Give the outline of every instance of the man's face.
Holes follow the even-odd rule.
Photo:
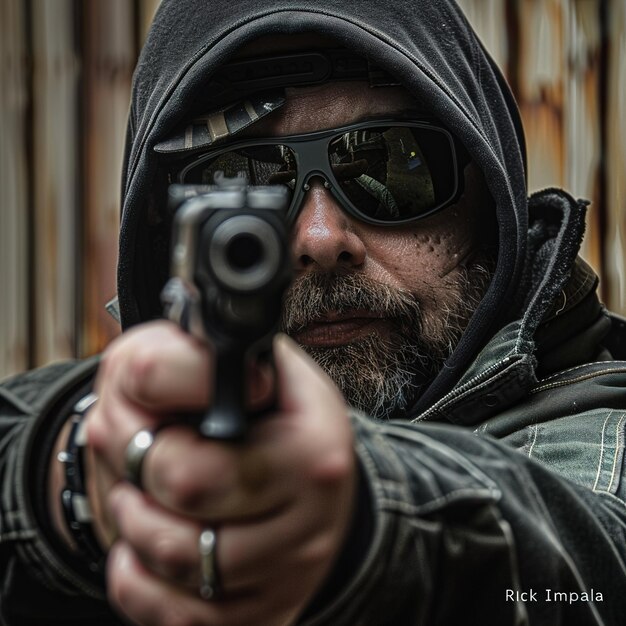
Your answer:
[[[385,417],[409,407],[425,384],[432,379],[451,352],[488,283],[489,277],[477,240],[476,208],[490,200],[484,182],[476,168],[470,164],[465,171],[465,192],[458,203],[410,225],[385,227],[368,224],[345,212],[318,178],[312,180],[292,230],[292,253],[296,277],[285,299],[283,328],[321,364],[340,387],[349,403],[376,417]],[[408,94],[400,88],[370,88],[365,82],[335,83],[289,90],[285,107],[254,125],[247,134],[264,137],[296,134],[342,126],[367,118],[388,117],[416,106]]]

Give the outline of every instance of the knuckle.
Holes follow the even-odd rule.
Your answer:
[[[350,477],[354,470],[355,462],[353,450],[339,447],[328,451],[315,460],[311,468],[310,477],[313,482],[321,486],[338,484],[342,483]]]
[[[153,387],[151,383],[159,366],[160,360],[160,351],[156,346],[149,344],[141,344],[134,349],[132,353],[128,357],[128,361],[126,365],[126,375],[124,378],[126,390],[134,399],[140,402],[145,403],[150,401],[152,397]]]
[[[122,385],[123,392],[140,401],[146,396],[150,397],[151,387],[150,383],[151,377],[160,365],[162,358],[162,346],[169,341],[170,331],[156,322],[152,324],[146,324],[130,330],[114,340],[105,350],[100,362],[96,386],[102,388],[109,380]]]
[[[166,471],[160,471],[156,468],[154,474],[157,489],[176,510],[181,511],[190,511],[197,507],[202,498],[203,490],[201,483],[199,483],[197,473],[188,465],[182,463],[174,467],[168,467]]]
[[[123,335],[113,340],[104,350],[101,357],[99,365],[99,378],[106,379],[111,375],[118,370],[123,361],[125,361],[129,350],[131,350],[133,341],[126,336]]]
[[[169,577],[179,579],[186,577],[191,569],[191,565],[185,557],[184,551],[181,548],[181,543],[168,533],[159,533],[154,537],[152,548],[156,562],[159,564],[160,568],[167,572]]]
[[[220,445],[197,440],[199,436],[185,427],[177,430],[173,427],[168,439],[165,434],[156,441],[153,457],[148,457],[149,484],[150,490],[162,504],[178,512],[195,515],[206,510],[210,501],[218,501],[229,496],[234,480],[233,474],[235,470],[229,451],[220,450]]]

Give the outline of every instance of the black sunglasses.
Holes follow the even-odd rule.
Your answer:
[[[445,128],[430,121],[402,121],[383,119],[362,122],[334,129],[281,137],[244,140],[195,155],[173,171],[172,181],[184,184],[212,184],[215,172],[221,170],[229,178],[243,171],[252,185],[285,185],[290,191],[290,201],[287,216],[290,221],[295,221],[312,178],[320,177],[333,196],[349,214],[367,223],[379,225],[397,225],[412,222],[430,215],[456,202],[463,191],[463,169],[470,159],[458,140]]]

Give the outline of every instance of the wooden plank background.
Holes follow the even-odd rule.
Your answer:
[[[469,19],[494,57],[505,72],[518,101],[525,126],[528,146],[530,191],[552,186],[562,186],[574,196],[591,200],[582,255],[601,276],[601,296],[610,309],[626,315],[626,187],[626,3],[622,0],[458,0]]]
[[[607,71],[606,142],[606,198],[608,209],[606,217],[605,255],[603,269],[606,285],[607,300],[610,306],[622,312],[626,312],[626,269],[625,265],[626,253],[626,3],[622,0],[612,0],[609,7],[607,42],[608,47],[607,60]]]
[[[78,61],[74,36],[72,0],[57,0],[53,3],[43,0],[33,0],[31,10],[33,74],[32,107],[32,145],[31,172],[35,174],[30,180],[33,205],[33,246],[31,252],[34,264],[32,302],[34,317],[33,334],[34,338],[33,355],[35,363],[45,363],[55,359],[72,356],[76,352],[75,337],[77,297],[77,278],[76,269],[80,267],[78,244],[80,220],[79,187],[79,126]]]
[[[115,295],[116,287],[117,237],[119,222],[120,192],[120,177],[132,73],[136,59],[135,7],[126,0],[85,0],[82,26],[85,34],[84,59],[84,132],[83,136],[84,198],[84,240],[89,259],[83,266],[83,300],[80,349],[83,354],[92,354],[100,350],[118,331],[117,323],[105,310],[104,304]]]
[[[23,131],[25,127],[28,104],[28,92],[27,77],[30,71],[27,49],[25,17],[21,8],[21,0],[8,0],[0,5],[0,115],[0,295],[0,375],[22,370],[29,365],[29,337],[28,314],[29,308],[28,224],[29,210],[27,188],[27,157]]]
[[[119,216],[119,181],[132,69],[159,0],[1,0],[0,5],[0,189],[0,333],[0,377],[57,359],[98,353],[119,330],[104,312],[104,303],[114,295],[117,233]],[[517,97],[527,131],[530,191],[549,186],[564,186],[576,196],[592,199],[583,254],[601,275],[602,296],[609,307],[626,315],[626,116],[626,2],[622,0],[458,0],[470,20],[507,77]]]

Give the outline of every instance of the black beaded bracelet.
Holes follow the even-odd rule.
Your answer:
[[[64,464],[65,470],[66,483],[61,492],[61,503],[67,525],[76,543],[78,550],[87,561],[89,569],[94,573],[103,572],[105,563],[105,555],[98,543],[92,528],[92,515],[87,495],[84,477],[84,450],[86,443],[86,437],[84,416],[97,400],[97,396],[92,393],[82,398],[75,404],[66,450],[59,453],[57,458]]]

